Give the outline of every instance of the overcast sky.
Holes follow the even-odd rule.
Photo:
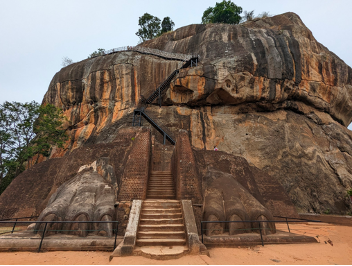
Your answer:
[[[175,23],[175,29],[190,24],[200,23],[204,10],[210,6],[215,6],[216,0],[179,0],[173,1],[151,0],[102,0],[98,1],[94,0],[0,0],[0,103],[7,101],[29,102],[33,100],[41,102],[52,78],[61,68],[62,58],[69,57],[75,62],[80,61],[99,48],[108,49],[137,44],[139,40],[135,33],[138,29],[138,18],[147,12],[162,19],[168,15]],[[352,35],[351,28],[352,17],[351,13],[352,5],[352,0],[295,0],[291,1],[275,0],[233,0],[235,4],[248,11],[254,10],[256,14],[266,11],[274,15],[290,12],[296,12],[312,32],[315,38],[352,67],[352,55],[351,51]]]

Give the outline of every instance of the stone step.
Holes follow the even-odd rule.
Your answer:
[[[143,202],[143,209],[144,207],[147,208],[153,207],[160,208],[180,208],[181,206],[179,201],[178,200],[170,199],[166,200],[160,199],[148,199]]]
[[[181,212],[177,213],[143,213],[142,211],[141,216],[141,218],[144,219],[168,219],[182,218],[182,214]]]
[[[136,241],[136,245],[139,246],[154,246],[158,245],[163,246],[175,246],[184,245],[186,244],[186,240],[184,239],[137,239]]]
[[[141,218],[140,220],[140,224],[151,224],[149,225],[158,224],[175,224],[183,223],[183,218],[167,218],[155,219],[151,219]]]
[[[169,239],[167,238],[176,239],[184,239],[185,237],[185,232],[183,231],[142,231],[138,232],[138,239]]]
[[[179,208],[142,208],[141,213],[147,214],[151,213],[149,214],[156,213],[180,213],[181,211],[181,209]]]
[[[178,223],[178,224],[140,224],[139,227],[139,232],[144,231],[149,231],[147,232],[154,231],[184,231],[184,226],[182,223]]]

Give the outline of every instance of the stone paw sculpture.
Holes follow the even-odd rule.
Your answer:
[[[259,221],[251,223],[246,222],[226,223],[207,223],[205,227],[206,231],[206,235],[218,235],[228,231],[230,235],[254,232],[259,232],[259,226],[261,226],[263,235],[276,233],[275,225],[274,223],[265,221],[273,220],[271,213],[257,200],[240,184],[235,179],[232,175],[222,172],[214,170],[209,170],[206,176],[206,183],[204,211],[204,221]]]
[[[61,185],[51,197],[46,207],[39,216],[38,221],[112,221],[115,217],[114,205],[117,191],[117,184],[113,169],[108,163],[108,158],[101,158],[90,165],[81,167],[79,173],[72,179]],[[109,236],[112,236],[113,227],[113,223],[48,223],[45,234],[47,235],[56,233],[73,234],[81,236],[86,236],[90,233]],[[35,233],[43,234],[44,224],[37,223],[34,229]]]

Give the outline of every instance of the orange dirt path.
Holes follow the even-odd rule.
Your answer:
[[[190,256],[185,256],[181,258],[172,260],[154,260],[138,256],[130,257],[116,257],[109,261],[110,252],[76,252],[72,251],[62,252],[45,252],[41,253],[21,252],[4,252],[0,253],[0,264],[85,264],[89,265],[98,264],[140,264],[144,265],[177,264],[185,265],[194,264],[200,265],[205,264],[279,264],[352,264],[352,227],[323,224],[320,225],[307,223],[309,224],[296,224],[290,225],[292,232],[312,236],[316,236],[320,243],[306,244],[293,244],[271,245],[236,248],[215,248],[209,249],[210,257],[204,255]]]

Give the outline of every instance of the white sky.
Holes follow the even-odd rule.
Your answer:
[[[66,56],[70,58],[75,62],[80,61],[99,48],[108,49],[137,44],[139,38],[134,34],[138,29],[138,18],[147,12],[162,19],[168,15],[175,23],[175,29],[186,25],[200,23],[204,10],[210,6],[214,7],[216,2],[222,0],[179,0],[173,1],[151,0],[93,0],[0,0],[0,103],[7,101],[14,101],[25,102],[34,100],[40,103],[54,74],[61,69],[62,58]],[[337,55],[352,67],[352,55],[351,51],[352,35],[351,27],[352,23],[352,0],[296,0],[292,1],[276,0],[232,0],[235,4],[248,11],[255,10],[255,15],[264,11],[274,15],[290,12],[296,12],[312,32],[316,39]]]

